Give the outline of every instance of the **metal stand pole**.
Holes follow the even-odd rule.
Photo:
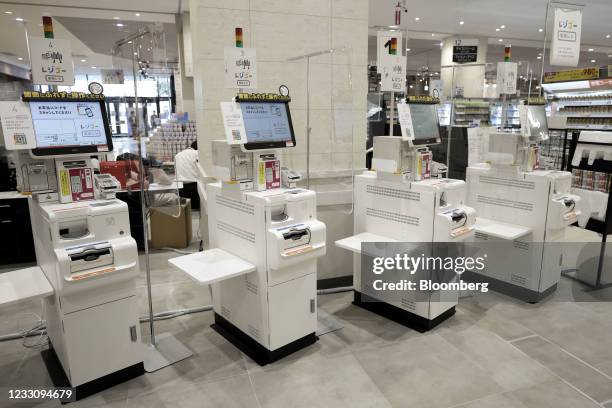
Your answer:
[[[310,138],[311,134],[310,117],[310,89],[309,85],[310,81],[309,75],[310,71],[310,55],[306,59],[306,78],[307,82],[306,107],[306,145],[306,188],[310,190]]]
[[[389,136],[394,136],[394,120],[395,100],[395,93],[393,90],[391,93],[390,108],[389,121],[390,125]]]

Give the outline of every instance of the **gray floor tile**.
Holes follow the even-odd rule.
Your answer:
[[[257,400],[252,388],[247,374],[237,376],[213,382],[169,389],[165,388],[154,389],[148,393],[128,398],[126,407],[135,408],[141,407],[148,408],[183,407],[214,408],[221,407],[226,408],[257,407]]]
[[[612,377],[612,360],[607,360],[609,361],[603,361],[599,363],[594,365],[595,367],[607,375],[611,377]]]
[[[512,392],[511,395],[518,400],[527,408],[594,408],[600,406],[583,395],[560,380],[557,381],[549,382]]]
[[[510,344],[493,333],[478,327],[475,327],[460,331],[447,329],[439,332],[440,335],[455,347],[467,355],[469,360],[486,371],[494,381],[505,390],[513,390],[530,386],[554,379],[552,374],[540,364],[527,356]]]
[[[512,343],[518,348],[531,357],[541,363],[560,377],[597,401],[601,402],[612,400],[612,380],[566,353],[556,345],[546,341],[540,337],[534,337]]]
[[[533,334],[530,329],[500,313],[493,308],[487,306],[473,301],[467,300],[457,305],[457,311],[465,314],[466,318],[471,319],[473,325],[483,328],[494,333],[507,340],[511,340],[524,337]]]
[[[468,360],[463,354],[437,334],[427,334],[389,346],[373,349],[365,349],[356,353],[357,358],[370,376],[393,406],[417,407],[421,408],[432,407],[447,407],[471,401],[485,396],[502,392],[503,388],[492,379],[489,373]]]
[[[459,405],[452,408],[523,408],[527,407],[517,399],[510,394],[506,393],[507,394],[498,394],[485,397],[465,404]]]
[[[258,399],[262,407],[266,408],[277,407],[352,407],[381,407],[390,406],[388,402],[372,380],[366,373],[354,356],[347,354],[327,358],[321,355],[315,354],[287,363],[269,365],[260,370],[250,373]]]

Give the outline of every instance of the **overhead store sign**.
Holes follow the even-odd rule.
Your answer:
[[[225,65],[225,87],[234,89],[257,90],[257,74],[256,51],[254,48],[225,47],[224,53]]]
[[[592,67],[590,68],[585,68],[570,70],[561,71],[545,72],[543,82],[546,83],[550,83],[570,81],[584,80],[599,79],[599,67]]]
[[[402,57],[402,33],[398,31],[377,31],[377,72],[382,75],[383,71],[383,67],[388,67],[396,63],[397,57]]]
[[[511,62],[498,62],[497,67],[497,85],[496,89],[499,94],[517,94],[517,82],[518,64]]]
[[[452,61],[456,63],[468,63],[477,62],[479,39],[455,39],[453,43],[453,50]]]
[[[406,57],[399,55],[401,56],[393,56],[393,58],[385,58],[382,65],[379,68],[381,75],[381,91],[405,92],[406,88]]]
[[[582,10],[555,8],[554,19],[553,34],[551,46],[550,61],[550,65],[567,66],[577,66],[579,62],[582,21]]]
[[[33,37],[29,39],[30,49],[32,72],[32,80],[34,84],[45,85],[56,85],[71,86],[75,84],[73,62],[70,43],[68,40],[44,38],[40,37]]]

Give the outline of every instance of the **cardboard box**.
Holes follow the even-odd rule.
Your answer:
[[[150,216],[151,236],[151,248],[156,249],[160,249],[165,247],[176,248],[185,248],[191,243],[192,235],[191,204],[189,199],[181,198],[180,209],[180,214],[176,217],[177,207],[155,207],[151,208]]]

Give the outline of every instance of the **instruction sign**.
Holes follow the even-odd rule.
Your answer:
[[[125,79],[124,77],[124,73],[122,69],[100,69],[102,79],[102,83],[107,84],[124,84]]]
[[[220,102],[222,118],[225,130],[227,143],[231,145],[247,143],[246,131],[241,108],[239,104],[235,102]]]
[[[47,85],[56,85],[71,86],[75,84],[73,61],[71,51],[70,41],[61,39],[53,39],[38,37],[33,37],[29,39],[31,59],[32,73],[32,80],[34,84]]]
[[[554,14],[554,19],[553,34],[551,46],[550,61],[550,65],[567,66],[577,66],[579,62],[581,37],[582,19],[582,10],[570,9],[556,8]]]
[[[5,147],[7,150],[36,149],[36,143],[30,110],[28,104],[21,101],[2,101],[0,104],[0,121],[4,138]]]
[[[379,67],[381,75],[381,91],[405,92],[406,88],[406,57],[399,55],[392,58],[384,58],[383,65]]]
[[[234,89],[257,90],[257,75],[256,50],[252,48],[225,47],[224,53],[225,69],[225,87]]]
[[[517,93],[517,84],[518,64],[511,62],[498,62],[497,67],[497,91],[500,95],[503,94],[512,94],[512,95]]]

